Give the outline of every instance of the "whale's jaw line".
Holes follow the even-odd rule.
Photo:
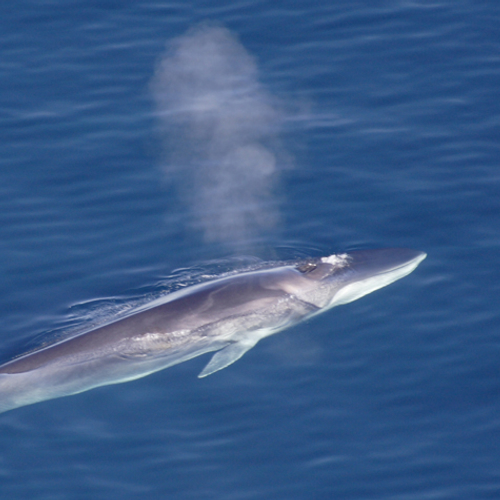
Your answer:
[[[332,299],[329,308],[349,303],[390,284],[412,273],[427,256],[426,252],[415,252],[415,254],[405,262],[395,262],[393,266],[388,262],[378,270],[374,271],[372,275],[358,279],[354,278],[352,282],[347,284],[339,289]],[[356,273],[356,267],[354,263],[354,270]]]

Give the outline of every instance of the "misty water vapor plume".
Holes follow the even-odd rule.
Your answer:
[[[259,84],[257,63],[231,32],[220,26],[202,25],[171,41],[159,64],[151,86],[161,124],[161,133],[167,154],[165,172],[169,181],[173,183],[181,199],[188,209],[194,227],[202,232],[206,242],[218,242],[230,247],[250,245],[276,227],[279,221],[278,201],[275,191],[280,168],[277,160],[278,144],[276,132],[281,120],[280,112],[272,96]]]

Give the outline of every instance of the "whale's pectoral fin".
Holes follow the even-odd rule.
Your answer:
[[[205,377],[215,372],[225,368],[233,363],[243,356],[246,352],[256,345],[259,339],[260,338],[254,339],[247,339],[233,343],[222,349],[214,354],[210,361],[197,377],[201,378]]]

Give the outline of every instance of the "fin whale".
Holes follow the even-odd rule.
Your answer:
[[[127,316],[76,336],[18,357],[0,366],[0,412],[46,400],[79,393],[96,387],[133,380],[212,351],[217,351],[198,377],[205,377],[234,363],[263,338],[278,332],[335,306],[348,303],[389,284],[411,273],[425,257],[426,253],[405,249],[379,249],[355,251],[296,262],[220,278],[175,292],[135,311]]]

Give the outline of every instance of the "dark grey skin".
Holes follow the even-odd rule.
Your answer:
[[[413,271],[425,257],[425,253],[402,249],[384,249],[353,252],[224,277],[171,294],[114,322],[17,358],[0,366],[0,412],[41,401],[78,393],[100,386],[133,380],[211,351],[217,351],[199,376],[204,377],[233,363],[261,339],[338,305],[350,302],[403,277]]]

